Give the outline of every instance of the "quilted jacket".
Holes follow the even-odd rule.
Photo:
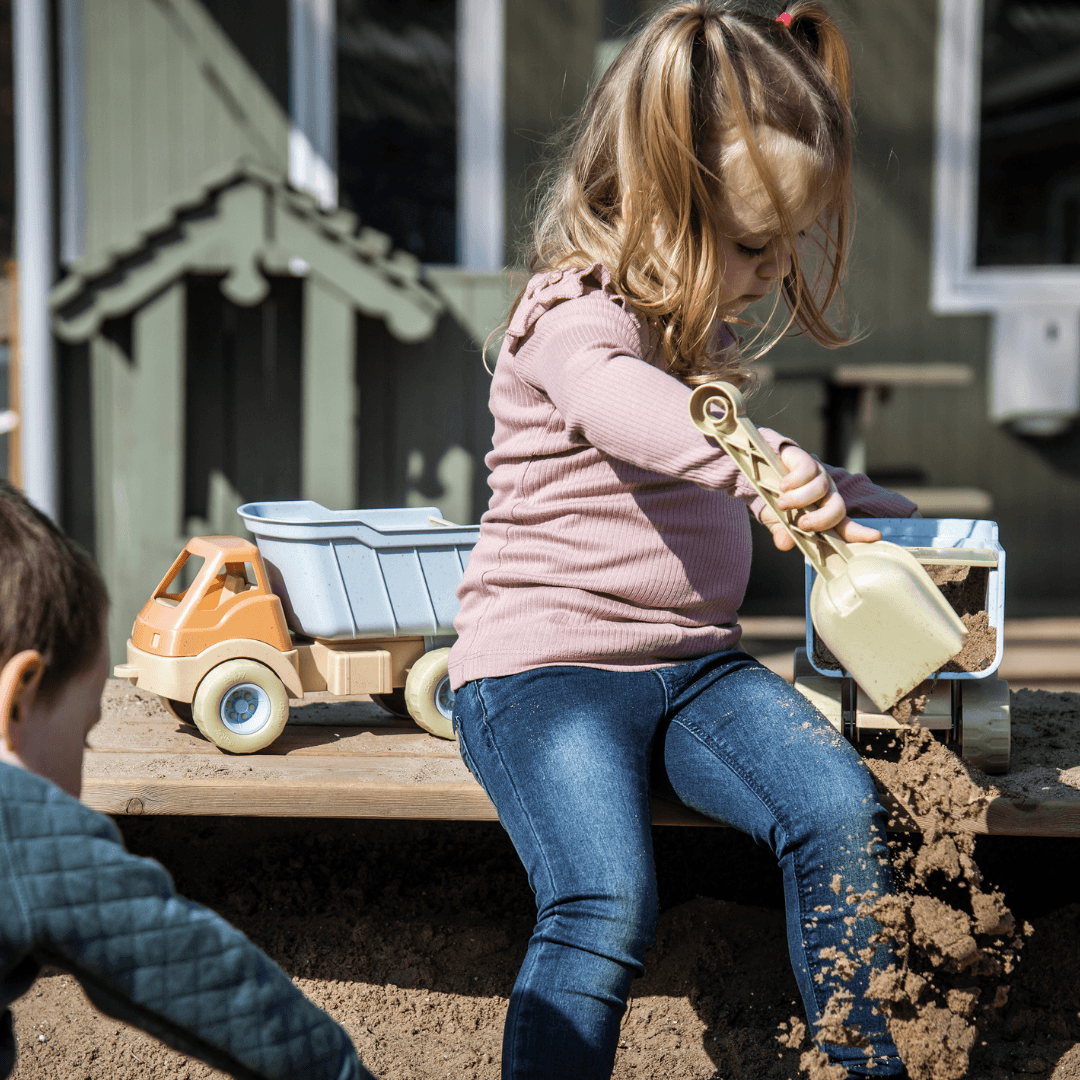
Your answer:
[[[43,964],[60,966],[78,979],[95,1005],[106,1013],[140,1027],[176,1049],[241,1078],[302,1078],[337,1080],[368,1078],[345,1031],[302,995],[286,974],[239,931],[213,912],[178,895],[167,872],[156,862],[128,854],[116,826],[38,775],[0,763],[0,1077],[8,1077],[14,1065],[15,1045],[9,1004],[30,988]]]

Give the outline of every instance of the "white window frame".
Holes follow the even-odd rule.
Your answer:
[[[457,57],[458,115],[458,142],[457,247],[459,268],[476,273],[499,273],[505,266],[505,228],[504,77],[505,31],[504,0],[458,0]]]
[[[290,84],[289,179],[293,186],[314,196],[324,209],[335,209],[338,199],[336,128],[336,6],[334,0],[289,0]]]
[[[983,23],[983,0],[940,0],[936,101],[936,136],[932,257],[932,309],[939,314],[996,312],[1003,308],[1029,304],[1077,306],[1080,302],[1080,266],[977,267],[975,263],[980,107],[981,51]]]

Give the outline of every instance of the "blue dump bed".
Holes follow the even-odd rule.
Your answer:
[[[332,511],[313,501],[249,502],[237,510],[255,537],[274,592],[281,598],[289,626],[294,632],[325,639],[452,635],[458,604],[456,593],[480,526],[460,526],[442,521],[436,507]]]
[[[970,672],[940,672],[935,677],[947,680],[969,680],[986,678],[996,673],[1002,660],[1004,641],[1005,550],[1000,546],[997,523],[989,520],[971,519],[879,519],[857,518],[860,523],[880,530],[884,540],[905,548],[964,549],[989,552],[996,556],[996,567],[988,570],[986,604],[990,626],[996,630],[996,653],[991,665],[981,670]],[[806,648],[811,664],[820,674],[840,678],[844,673],[837,669],[819,667],[814,661],[814,631],[810,616],[810,597],[816,574],[813,568],[807,563],[805,580]]]

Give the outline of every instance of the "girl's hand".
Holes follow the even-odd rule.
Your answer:
[[[853,522],[847,515],[845,504],[828,473],[810,454],[798,447],[788,446],[780,453],[781,460],[789,471],[780,484],[782,493],[778,502],[781,509],[799,509],[820,502],[821,505],[796,519],[797,526],[802,529],[817,532],[835,528],[844,540],[851,543],[876,541],[881,538],[881,532]],[[771,531],[774,544],[780,551],[793,549],[794,543],[770,508],[765,507],[760,519]]]

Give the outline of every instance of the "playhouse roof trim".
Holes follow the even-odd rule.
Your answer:
[[[311,276],[365,315],[382,318],[397,339],[416,342],[430,335],[445,303],[423,280],[421,264],[408,253],[393,249],[388,236],[369,228],[357,228],[357,216],[345,210],[324,211],[313,197],[294,189],[263,166],[246,159],[205,178],[199,186],[101,254],[78,260],[49,296],[54,330],[63,341],[83,342],[95,334],[104,320],[130,313],[186,273],[223,274],[222,293],[233,302],[246,306],[262,301],[270,289],[265,274]]]

